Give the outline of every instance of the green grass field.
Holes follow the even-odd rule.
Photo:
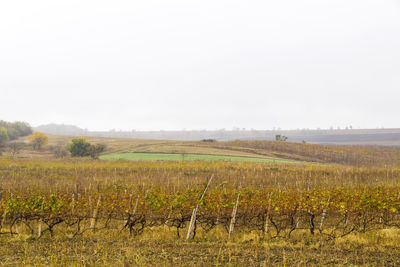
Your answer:
[[[231,156],[215,155],[193,154],[182,154],[160,153],[116,153],[118,154],[105,155],[101,156],[100,159],[107,160],[117,160],[122,159],[126,160],[143,161],[183,161],[181,160],[189,161],[197,161],[195,160],[204,161],[223,161],[246,162],[265,162],[288,163],[300,163],[295,161],[289,161],[276,159],[258,158],[249,157]]]

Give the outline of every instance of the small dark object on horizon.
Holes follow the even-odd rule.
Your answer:
[[[215,139],[202,139],[201,142],[217,142],[217,140]]]

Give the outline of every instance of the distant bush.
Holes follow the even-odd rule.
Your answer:
[[[53,148],[53,154],[55,158],[62,158],[66,157],[68,153],[66,148],[65,147],[61,145],[58,145]]]
[[[71,152],[71,156],[75,157],[79,157],[90,156],[95,159],[97,159],[100,154],[101,153],[105,150],[106,146],[107,145],[101,144],[92,144],[87,141],[84,137],[78,137],[80,138],[75,138],[71,140],[71,142],[67,147],[67,149]]]
[[[21,150],[26,146],[26,144],[22,142],[18,142],[12,141],[14,142],[10,142],[7,146],[7,150],[8,150],[11,157],[12,158],[14,158],[20,151]]]
[[[80,157],[89,156],[90,154],[89,150],[91,145],[84,137],[78,137],[80,138],[75,138],[71,140],[71,142],[67,147],[71,154],[71,156],[76,157]]]
[[[94,144],[89,147],[89,153],[92,158],[97,159],[102,152],[106,149],[106,145],[104,144]]]
[[[278,134],[276,135],[275,136],[275,140],[278,141],[287,141],[288,137],[287,137],[283,135]]]
[[[217,142],[217,140],[215,139],[202,139],[201,142]]]

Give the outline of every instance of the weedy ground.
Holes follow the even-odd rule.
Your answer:
[[[72,238],[65,236],[50,237],[46,235],[38,239],[23,234],[12,237],[1,235],[0,260],[2,266],[42,265],[63,266],[217,266],[384,266],[400,266],[400,231],[392,229],[376,231],[365,234],[354,234],[328,242],[316,236],[312,237],[299,233],[294,235],[290,240],[284,239],[272,239],[266,240],[256,233],[238,233],[229,239],[221,228],[212,233],[201,235],[195,240],[186,241],[182,239],[177,239],[173,232],[163,227],[159,227],[152,229],[148,229],[139,237],[132,238],[125,233],[107,232],[89,232],[78,238]]]

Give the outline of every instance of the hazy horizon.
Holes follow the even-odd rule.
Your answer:
[[[396,129],[400,129],[400,127],[396,127],[390,128],[385,127],[365,128],[355,127],[352,125],[341,127],[334,127],[332,126],[328,128],[282,128],[278,127],[268,128],[260,129],[262,128],[241,128],[237,127],[225,128],[203,129],[187,129],[187,128],[167,130],[163,129],[118,129],[114,128],[110,129],[104,129],[96,130],[79,126],[79,125],[68,124],[62,123],[45,123],[47,124],[34,125],[30,125],[35,128],[43,126],[53,125],[60,126],[72,126],[77,127],[83,130],[91,132],[102,132],[121,131],[125,132],[136,131],[140,132],[153,131],[301,131],[305,130],[313,131],[348,130],[383,130]]]
[[[275,128],[288,129],[318,128],[325,129],[350,126],[354,128],[399,128],[400,100],[400,1],[327,1],[323,0],[305,1],[186,1],[181,0],[132,2],[128,1],[34,1],[20,0],[0,3],[0,92],[3,100],[0,106],[0,119],[10,121],[26,121],[35,126],[51,123],[70,124],[94,131],[115,129],[130,130],[208,130],[240,128],[266,130]]]

